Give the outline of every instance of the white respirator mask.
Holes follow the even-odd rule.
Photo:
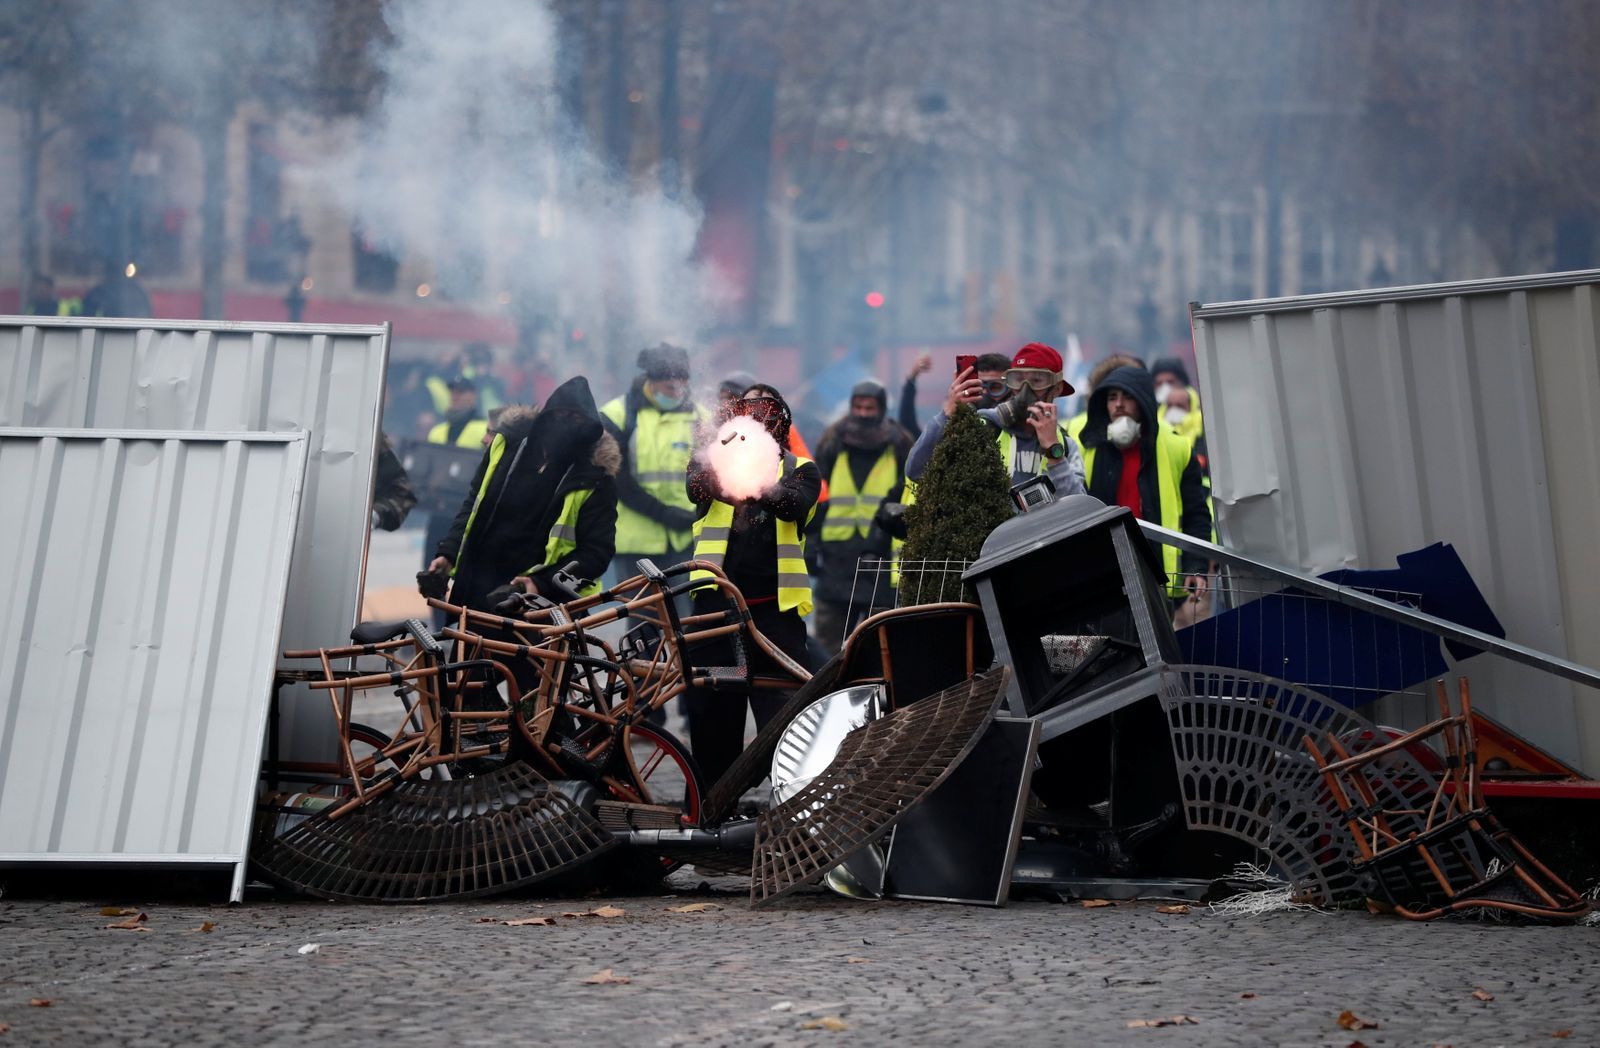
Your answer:
[[[1122,416],[1110,422],[1107,428],[1107,437],[1117,448],[1127,448],[1139,439],[1141,432],[1141,426],[1139,422],[1128,416]]]

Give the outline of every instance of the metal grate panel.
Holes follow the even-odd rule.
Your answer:
[[[1167,714],[1187,826],[1240,838],[1270,853],[1286,878],[1311,901],[1330,904],[1360,899],[1367,893],[1366,878],[1353,867],[1355,855],[1317,768],[1303,748],[1304,736],[1336,735],[1354,752],[1388,741],[1372,723],[1322,695],[1277,679],[1244,671],[1205,666],[1173,666],[1163,671],[1161,699]],[[1433,777],[1413,757],[1403,752],[1384,758],[1388,785],[1400,797],[1428,786]]]
[[[353,902],[409,902],[488,895],[508,891],[574,867],[613,847],[616,842],[587,811],[548,783],[526,764],[514,761],[486,775],[456,780],[422,779],[408,781],[336,819],[318,813],[271,839],[277,819],[262,819],[263,833],[251,858],[261,874],[275,883],[326,899]]]
[[[796,796],[764,813],[758,820],[752,880],[752,904],[767,904],[803,885],[813,883],[879,837],[926,796],[967,756],[992,718],[1003,692],[1009,669],[1003,665],[883,717],[847,735],[833,763]]]

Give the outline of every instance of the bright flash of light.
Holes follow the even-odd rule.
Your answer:
[[[129,262],[125,267],[124,271],[127,278],[132,278],[136,276],[137,271],[137,267],[135,263]]]
[[[310,291],[314,286],[314,279],[308,276],[303,278],[300,284],[301,291]]]
[[[424,283],[417,286],[416,293],[417,297],[422,298],[428,297],[432,290],[429,284]]]
[[[705,455],[707,464],[715,474],[723,491],[733,499],[752,499],[758,497],[775,484],[779,473],[780,450],[774,439],[761,424],[748,417],[736,417],[724,423],[708,446]]]

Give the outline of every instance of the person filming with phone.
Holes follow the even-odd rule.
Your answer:
[[[984,357],[959,371],[949,388],[942,411],[931,419],[906,458],[906,474],[913,482],[921,478],[943,433],[947,419],[962,403],[977,408],[979,416],[996,432],[996,446],[1014,486],[1047,472],[1059,497],[1086,492],[1081,451],[1057,414],[1056,399],[1073,394],[1073,388],[1062,376],[1062,358],[1054,348],[1035,342],[1022,346],[1002,373],[983,372]]]

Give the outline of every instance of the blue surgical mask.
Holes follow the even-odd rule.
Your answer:
[[[669,397],[659,393],[653,393],[650,398],[655,407],[662,411],[673,411],[682,406],[687,401],[687,395],[682,395],[675,397]]]

